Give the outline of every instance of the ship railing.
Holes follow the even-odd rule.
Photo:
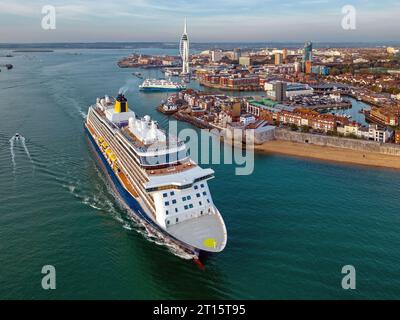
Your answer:
[[[166,136],[166,142],[164,143],[157,141],[147,146],[143,146],[138,144],[138,142],[133,139],[130,135],[123,130],[116,124],[108,120],[106,116],[101,116],[102,120],[113,129],[121,132],[124,136],[124,137],[128,139],[138,151],[145,152],[149,151],[150,148],[153,149],[157,148],[160,151],[167,150],[173,147],[177,147],[177,148],[181,147],[185,144],[184,141],[180,141],[178,138],[167,134],[163,129],[158,129],[163,132]],[[94,104],[92,107],[98,113],[100,113]]]
[[[176,148],[183,147],[184,143],[183,141],[175,140],[171,140],[167,138],[166,143],[157,141],[153,143],[146,146],[140,145],[134,138],[130,136],[130,134],[125,132],[122,130],[121,132],[123,133],[124,137],[128,139],[129,143],[130,141],[134,147],[137,151],[143,152],[154,151],[154,150],[161,151],[167,150],[172,148],[173,147],[178,147]]]

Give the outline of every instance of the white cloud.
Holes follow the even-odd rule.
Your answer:
[[[9,15],[26,16],[39,15],[41,11],[41,7],[42,6],[38,5],[20,4],[2,1],[0,1],[0,14],[3,15]]]
[[[114,2],[107,0],[50,0],[56,8],[57,16],[57,33],[60,41],[90,41],[94,38],[104,41],[175,41],[181,32],[183,16],[188,16],[191,41],[301,41],[311,38],[315,41],[348,40],[364,41],[374,39],[378,40],[397,39],[396,30],[400,30],[400,6],[394,5],[389,8],[382,5],[378,9],[370,8],[370,1],[365,1],[366,5],[357,4],[357,30],[353,32],[344,32],[341,27],[341,6],[332,0],[262,0],[206,0],[196,1],[174,0],[121,0]],[[35,26],[32,18],[21,24],[23,17],[32,17],[40,21],[42,5],[49,4],[49,0],[18,0],[19,4],[0,0],[0,26],[2,30],[11,30],[8,36],[17,41],[29,41],[34,34],[39,38],[45,35],[39,31],[39,21]],[[9,15],[18,16],[14,19],[1,19]]]

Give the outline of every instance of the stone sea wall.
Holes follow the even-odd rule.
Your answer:
[[[280,140],[302,143],[311,144],[321,146],[335,147],[368,152],[372,152],[384,154],[400,156],[400,145],[381,143],[372,141],[335,137],[320,135],[303,133],[290,131],[285,129],[275,128],[275,139]]]
[[[261,129],[251,131],[255,135],[251,134],[250,135],[248,130],[245,131],[241,129],[236,129],[229,127],[224,130],[222,135],[229,140],[237,141],[241,141],[245,144],[247,139],[247,141],[256,145],[260,145],[264,143],[275,139],[275,127],[272,126],[268,126]]]

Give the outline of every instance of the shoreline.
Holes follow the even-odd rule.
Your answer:
[[[218,89],[224,91],[246,92],[252,92],[263,91],[263,89],[262,87],[253,85],[247,86],[232,87],[215,84],[210,83],[201,81],[199,80],[198,82],[200,85],[205,87],[208,88]]]
[[[265,153],[278,154],[296,157],[346,164],[358,165],[372,167],[393,169],[400,170],[400,156],[393,155],[375,152],[370,152],[354,150],[346,148],[326,146],[296,142],[284,140],[271,140],[259,145],[254,145],[254,149],[256,152]],[[184,116],[178,111],[172,115],[179,121],[183,121],[201,129],[212,129],[212,128],[193,120],[191,116]],[[220,139],[224,139],[222,135]]]
[[[349,149],[305,144],[281,140],[273,140],[260,145],[254,146],[254,150],[266,153],[282,154],[292,156],[342,163],[384,168],[399,169],[400,171],[400,157],[396,156],[377,153],[357,151]]]

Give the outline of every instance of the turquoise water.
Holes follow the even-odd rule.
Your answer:
[[[235,177],[233,165],[212,165],[217,177],[209,183],[213,197],[225,219],[229,234],[229,242],[224,252],[207,260],[204,272],[193,264],[170,253],[164,246],[148,241],[142,231],[132,222],[116,200],[102,172],[97,168],[84,136],[83,117],[89,104],[104,93],[115,94],[126,82],[133,90],[126,95],[139,114],[149,114],[166,127],[168,118],[156,112],[155,107],[165,95],[138,93],[137,86],[141,81],[130,74],[135,70],[117,68],[116,60],[131,52],[122,50],[58,50],[53,53],[19,54],[8,60],[16,69],[0,72],[0,298],[100,299],[173,299],[177,298],[216,299],[226,298],[263,299],[321,299],[400,298],[400,216],[399,207],[400,171],[346,165],[273,155],[256,154],[254,175]],[[55,265],[57,272],[57,289],[51,292],[41,289],[41,270],[43,265]],[[357,291],[344,291],[341,287],[341,267],[353,264],[357,271]],[[15,165],[13,165],[9,140],[17,131],[26,138],[26,151],[21,142],[16,142],[13,149]],[[168,50],[145,49],[149,53],[176,53]],[[148,70],[145,75],[160,76],[157,70]]]

